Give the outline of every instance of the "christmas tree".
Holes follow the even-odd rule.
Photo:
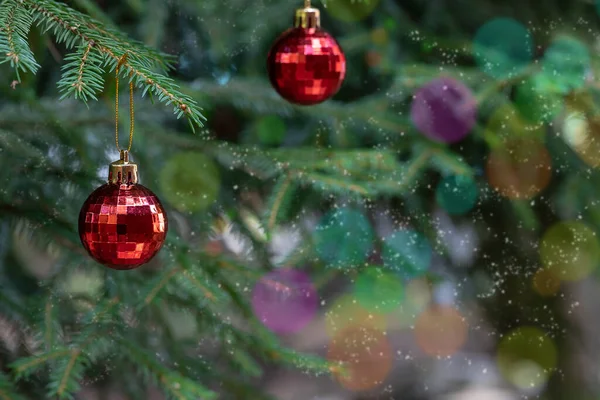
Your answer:
[[[0,4],[0,180],[0,399],[378,399],[504,398],[591,399],[600,392],[595,376],[578,373],[595,369],[599,328],[594,323],[600,246],[596,186],[599,176],[597,56],[598,10],[587,2],[522,2],[351,0],[312,1],[334,46],[338,79],[342,57],[333,43],[339,42],[347,71],[342,87],[332,99],[309,107],[286,102],[266,65],[271,44],[294,23],[294,11],[310,4],[302,1],[196,0],[3,0]],[[79,210],[90,193],[106,181],[109,163],[122,156],[115,146],[115,96],[121,133],[132,127],[131,158],[139,167],[140,181],[161,199],[170,225],[162,249],[149,263],[126,272],[108,268],[90,257],[78,234]],[[135,113],[129,111],[127,83],[134,89]],[[300,19],[310,25],[316,13],[305,9]]]

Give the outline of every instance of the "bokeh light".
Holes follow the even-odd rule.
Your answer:
[[[476,204],[479,192],[477,185],[472,176],[464,175],[450,175],[442,179],[437,186],[436,191],[436,198],[438,205],[444,209],[448,214],[455,215],[461,215],[466,213],[472,209]]]
[[[479,28],[473,40],[473,51],[475,59],[479,67],[487,74],[496,79],[505,79],[519,74],[528,65],[532,58],[533,54],[533,42],[532,37],[528,29],[516,20],[509,18],[495,18]]]
[[[261,144],[272,146],[280,145],[284,140],[286,132],[286,125],[282,118],[276,115],[268,115],[258,119],[255,126],[256,134]]]
[[[411,119],[416,128],[423,134],[432,140],[445,143],[453,143],[461,140],[470,133],[476,121],[477,107],[476,99],[469,88],[462,83],[450,77],[440,77],[431,81],[419,89],[414,96],[411,107]]]
[[[400,276],[406,279],[410,279],[421,276],[426,273],[431,263],[433,251],[430,244],[426,237],[418,232],[408,229],[402,229],[394,232],[383,240],[382,253],[382,257],[385,267],[400,274]]]
[[[587,117],[582,111],[572,111],[566,116],[563,124],[562,135],[564,140],[575,153],[588,165],[594,168],[600,166],[600,116]]]
[[[576,221],[569,221],[556,223],[546,231],[542,238],[540,246],[540,256],[543,266],[551,270],[560,280],[567,281],[576,281],[584,278],[590,274],[597,266],[600,259],[600,243],[594,231],[582,222]]]
[[[313,238],[318,256],[331,267],[338,268],[351,268],[364,263],[371,251],[373,245],[374,235],[370,222],[364,214],[357,210],[344,207],[329,212],[323,217],[313,233]]]
[[[385,331],[387,327],[387,321],[385,315],[381,312],[372,311],[360,305],[356,297],[349,294],[345,294],[336,299],[329,309],[325,312],[325,325],[326,331],[329,337],[334,337],[342,331],[347,329],[360,327],[373,329],[381,331]]]
[[[431,285],[428,280],[424,278],[410,280],[405,285],[405,293],[404,300],[395,311],[387,315],[388,328],[399,329],[408,328],[413,326],[417,318],[429,305],[432,299],[432,294]]]
[[[360,305],[370,311],[381,313],[388,313],[398,309],[398,306],[404,301],[404,285],[398,276],[394,273],[388,272],[375,266],[371,266],[360,273],[356,279],[354,286],[354,294]]]
[[[158,181],[161,191],[161,195],[175,208],[180,211],[189,211],[193,212],[206,209],[214,203],[218,196],[221,182],[219,170],[215,163],[203,153],[197,152],[181,152],[170,158],[160,173]]]
[[[537,271],[533,277],[533,287],[536,292],[540,295],[546,297],[553,296],[560,290],[561,282],[559,276],[551,269],[542,268]]]
[[[360,327],[353,327],[342,331],[333,338],[328,347],[327,360],[340,366],[343,370],[335,369],[334,374],[339,383],[347,389],[355,391],[369,390],[382,384],[388,375],[392,367],[393,356],[392,349],[384,332],[375,329]]]
[[[370,15],[379,4],[380,0],[359,1],[355,0],[327,0],[324,4],[326,12],[332,17],[345,22],[354,22],[362,20]]]
[[[484,134],[488,139],[488,141],[501,143],[510,140],[516,140],[525,138],[530,139],[537,138],[541,139],[546,135],[542,125],[535,125],[527,123],[522,117],[516,107],[512,102],[506,102],[499,106],[487,120]]]
[[[468,325],[461,313],[454,307],[443,305],[433,305],[422,312],[417,319],[414,331],[415,339],[420,349],[430,356],[449,356],[453,354],[461,348],[467,339]]]
[[[529,123],[541,123],[553,121],[560,113],[563,109],[563,100],[560,94],[552,85],[552,81],[547,80],[545,75],[538,73],[527,78],[516,86],[514,103],[522,118]]]
[[[499,343],[497,355],[497,363],[500,371],[504,378],[520,389],[527,390],[538,388],[546,383],[550,374],[551,374],[556,366],[557,360],[557,352],[554,342],[538,328],[526,326],[518,328],[507,334],[503,338]]]
[[[275,333],[284,334],[296,333],[306,326],[315,316],[318,306],[318,294],[308,275],[299,270],[288,268],[283,268],[272,271],[261,278],[256,284],[252,293],[252,308],[257,318],[268,328]]]
[[[512,199],[529,199],[535,197],[549,184],[552,174],[551,158],[544,144],[536,140],[524,139],[511,139],[502,146],[493,149],[488,158],[486,166],[486,175],[491,186],[503,196]]]
[[[553,80],[554,84],[561,92],[565,94],[582,87],[585,82],[586,75],[591,66],[590,54],[586,45],[577,39],[567,36],[560,36],[554,40],[544,54],[542,62],[543,72],[548,78]]]

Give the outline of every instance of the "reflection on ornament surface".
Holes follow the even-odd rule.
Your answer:
[[[478,187],[473,177],[466,175],[452,175],[443,178],[436,187],[436,198],[438,205],[444,209],[448,214],[455,215],[461,215],[466,213],[472,209],[477,202],[478,194]]]
[[[351,327],[340,332],[330,341],[327,353],[327,361],[336,363],[338,368],[334,369],[334,374],[339,383],[347,389],[355,391],[369,390],[382,384],[391,370],[393,357],[392,350],[385,333],[366,327]]]
[[[364,263],[372,250],[374,235],[370,222],[364,214],[357,210],[346,207],[332,210],[323,217],[313,233],[313,238],[317,254],[321,260],[327,263],[329,267],[340,268],[351,268]]]
[[[600,116],[592,116],[588,118],[583,112],[577,111],[572,111],[566,117],[563,125],[562,134],[564,140],[575,153],[587,164],[592,167],[596,167],[600,166]]]
[[[453,307],[444,305],[433,305],[422,312],[417,319],[414,331],[415,339],[420,348],[427,354],[433,356],[450,356],[460,349],[466,341],[468,330],[468,325],[458,310]]]
[[[577,39],[567,36],[561,36],[554,40],[545,53],[542,61],[543,73],[553,80],[559,89],[561,93],[565,94],[580,88],[584,85],[587,72],[591,67],[591,58],[587,46]]]
[[[540,268],[535,274],[533,278],[533,287],[536,292],[540,295],[545,297],[554,296],[560,289],[561,282],[559,276],[551,269]]]
[[[487,74],[496,79],[504,79],[516,76],[524,70],[531,60],[533,55],[533,42],[532,37],[528,29],[517,21],[511,18],[495,18],[479,28],[473,40],[473,51],[475,59],[479,67]]]
[[[540,245],[540,256],[543,266],[551,270],[560,280],[569,281],[576,281],[587,277],[597,266],[600,259],[600,243],[594,231],[582,222],[576,221],[569,221],[555,224],[544,233]]]
[[[486,166],[486,175],[491,186],[503,196],[512,199],[529,199],[534,197],[538,194],[549,184],[552,175],[551,158],[544,144],[536,140],[520,139],[511,139],[503,145],[493,149],[488,158]]]
[[[499,344],[497,352],[497,363],[500,371],[504,378],[519,388],[525,390],[530,390],[545,385],[549,376],[553,371],[557,363],[557,353],[555,343],[544,332],[537,328],[527,326],[518,328],[507,334],[503,337]]]
[[[441,77],[431,81],[416,91],[411,106],[411,119],[416,128],[423,134],[432,140],[445,143],[453,143],[462,140],[473,128],[476,118],[476,100],[470,89],[462,83],[450,77]]]
[[[189,211],[194,212],[206,209],[214,203],[218,196],[220,188],[220,173],[218,168],[212,159],[200,152],[181,152],[171,157],[161,171],[158,180],[161,191],[169,203],[175,208],[180,211]]]
[[[333,337],[345,330],[353,328],[367,328],[381,331],[385,331],[387,326],[386,316],[379,312],[372,311],[361,306],[356,298],[351,295],[347,294],[338,298],[325,313],[325,325],[327,334],[331,337]]]
[[[357,22],[369,16],[379,4],[380,0],[359,1],[353,0],[327,0],[325,4],[325,11],[331,16],[339,20],[346,22]]]
[[[261,278],[256,284],[252,293],[252,308],[257,318],[268,328],[275,333],[284,334],[296,333],[306,326],[315,316],[318,306],[318,294],[308,275],[301,271],[289,268],[283,268],[272,271]]]
[[[374,266],[370,266],[359,274],[354,285],[354,293],[359,304],[366,309],[370,311],[382,313],[388,313],[398,309],[398,306],[404,301],[404,286],[401,280],[396,274],[388,272]]]
[[[421,234],[415,231],[408,229],[401,229],[384,238],[382,252],[381,256],[385,267],[400,274],[400,276],[406,279],[410,279],[421,276],[426,273],[430,265],[432,258],[432,249],[427,239]]]

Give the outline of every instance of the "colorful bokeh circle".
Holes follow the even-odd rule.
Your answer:
[[[417,319],[414,331],[415,339],[420,349],[427,354],[431,356],[450,356],[457,352],[463,345],[467,339],[468,329],[468,325],[465,319],[457,309],[453,307],[444,305],[433,305],[422,312]]]
[[[560,113],[563,110],[564,102],[560,93],[555,90],[547,80],[545,75],[538,73],[527,78],[515,87],[515,94],[514,103],[522,118],[529,123],[543,123],[553,121]]]
[[[338,268],[352,268],[363,264],[368,257],[373,247],[374,234],[370,222],[364,214],[357,210],[349,208],[341,208],[331,211],[323,217],[313,233],[313,238],[317,254],[329,267]]]
[[[530,139],[510,139],[503,145],[493,149],[488,158],[486,166],[486,173],[489,183],[499,194],[510,199],[530,199],[539,194],[550,182],[552,175],[552,167],[550,154],[542,142]]]
[[[405,279],[410,279],[424,275],[428,270],[432,260],[433,252],[428,239],[418,232],[408,229],[401,229],[384,238],[382,249],[382,257],[384,265],[389,270],[396,271],[399,275]]]
[[[471,131],[476,121],[477,109],[477,102],[470,89],[462,83],[450,77],[439,77],[422,86],[415,94],[411,106],[411,119],[416,128],[427,137],[432,140],[445,143],[455,143],[465,138]]]
[[[586,76],[591,66],[591,59],[589,51],[586,45],[577,39],[567,36],[561,36],[554,40],[544,54],[542,62],[543,72],[563,94],[582,88],[585,82]]]
[[[589,117],[580,111],[572,111],[566,117],[563,124],[562,136],[565,141],[574,152],[588,165],[595,168],[600,166],[600,116],[597,115]]]
[[[492,114],[487,121],[484,134],[489,142],[496,142],[501,143],[505,141],[525,139],[543,139],[545,132],[542,125],[533,125],[526,122],[522,117],[513,103],[507,102],[499,106]]]
[[[325,11],[334,18],[346,22],[354,22],[362,20],[368,17],[375,9],[381,0],[358,1],[354,0],[327,0],[325,4]]]
[[[360,273],[356,279],[354,286],[354,294],[360,305],[370,311],[381,313],[387,313],[395,311],[404,299],[404,285],[400,278],[394,273],[389,272],[377,267],[371,266]]]
[[[592,229],[582,222],[576,221],[567,221],[558,223],[549,228],[543,235],[540,245],[540,256],[542,265],[553,272],[561,281],[576,281],[587,277],[598,266],[600,259],[600,243],[596,234]]]
[[[497,79],[504,79],[516,76],[524,70],[533,58],[533,41],[532,36],[528,29],[516,20],[509,18],[495,18],[479,28],[473,40],[473,51],[476,62],[481,70],[490,76]]]
[[[325,314],[325,326],[327,334],[332,338],[341,332],[348,329],[362,327],[381,331],[385,331],[387,327],[387,321],[385,315],[380,311],[373,311],[366,308],[361,305],[356,297],[349,294],[338,297]]]
[[[319,302],[318,294],[308,275],[299,270],[288,268],[283,268],[272,271],[261,278],[256,284],[252,293],[252,308],[257,318],[270,330],[279,334],[289,334],[298,332],[306,326],[315,316]]]
[[[438,205],[444,209],[448,214],[455,215],[461,215],[470,211],[476,204],[479,192],[477,184],[471,175],[450,175],[442,179],[437,186],[436,191],[436,198]]]
[[[268,115],[257,120],[255,127],[257,137],[260,143],[265,145],[274,146],[280,145],[284,140],[286,132],[286,126],[284,120],[280,117],[276,115]]]
[[[526,326],[518,328],[505,335],[499,344],[497,352],[497,364],[502,375],[506,380],[521,389],[528,390],[545,385],[550,375],[556,367],[557,363],[557,352],[556,347],[552,339],[547,336],[543,331],[535,327]]]
[[[541,296],[546,297],[553,296],[560,290],[561,282],[559,277],[552,269],[540,268],[535,274],[533,278],[533,287],[536,292]]]
[[[181,152],[170,158],[160,173],[158,180],[161,191],[161,195],[175,208],[180,211],[188,211],[193,212],[206,209],[214,203],[219,194],[221,181],[219,169],[212,159],[199,152]]]
[[[378,330],[361,327],[353,327],[340,332],[330,342],[327,353],[327,360],[339,367],[334,370],[334,374],[339,383],[347,389],[355,391],[369,390],[382,384],[388,375],[392,367],[393,356],[392,349],[385,334]]]

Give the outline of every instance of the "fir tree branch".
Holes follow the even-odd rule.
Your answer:
[[[143,94],[150,90],[160,101],[172,106],[177,117],[184,116],[200,127],[204,118],[195,101],[189,96],[181,92],[173,80],[163,74],[170,65],[168,57],[140,43],[124,37],[121,33],[106,26],[102,23],[63,4],[52,0],[10,0],[6,3],[30,18],[25,9],[33,15],[33,20],[44,26],[44,31],[52,30],[59,43],[64,43],[69,49],[78,43],[82,45],[77,53],[68,57],[70,62],[65,65],[63,75],[59,87],[66,96],[73,94],[85,101],[90,97],[95,99],[95,93],[102,89],[101,61],[113,71],[121,58],[126,52],[129,56],[122,68],[122,74],[133,80],[136,86],[144,88]],[[17,20],[20,32],[28,26],[26,22]],[[4,30],[11,33],[16,31],[4,22]],[[0,40],[0,46],[7,46],[8,40]],[[30,51],[25,39],[24,48]],[[158,67],[162,73],[153,72]]]
[[[292,185],[292,177],[289,175],[282,175],[278,180],[267,203],[265,219],[267,223],[262,225],[267,227],[267,235],[273,230],[281,214],[285,212],[285,201],[291,197]]]
[[[63,348],[33,356],[21,358],[12,363],[10,366],[15,372],[17,379],[26,378],[46,363],[50,361],[64,356],[70,354],[70,349],[65,349]]]
[[[9,62],[16,72],[18,81],[20,81],[19,69],[25,72],[29,71],[33,73],[37,72],[39,65],[36,61],[32,52],[27,43],[27,36],[33,22],[33,18],[20,6],[17,0],[5,0],[0,6],[0,51],[5,57],[4,62]]]
[[[0,373],[0,400],[25,400],[25,397],[18,393],[17,393],[13,383],[11,381],[8,376],[3,373]]]

